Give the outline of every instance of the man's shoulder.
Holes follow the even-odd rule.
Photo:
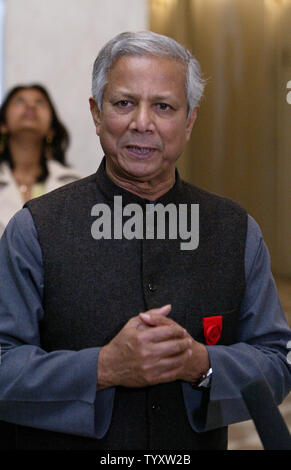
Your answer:
[[[246,214],[246,209],[238,202],[228,197],[223,195],[223,196],[192,184],[184,180],[181,180],[182,188],[183,191],[188,197],[192,201],[202,205],[206,209],[212,209],[224,211],[230,210]]]

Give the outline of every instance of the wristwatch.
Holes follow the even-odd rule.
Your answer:
[[[212,375],[213,373],[212,368],[209,368],[209,369],[206,374],[204,374],[194,383],[192,383],[192,388],[199,390],[202,390],[209,389],[209,388],[211,384]]]

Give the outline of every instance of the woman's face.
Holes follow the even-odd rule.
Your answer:
[[[15,93],[10,100],[6,112],[6,123],[2,127],[2,132],[6,132],[10,136],[24,134],[31,134],[42,139],[48,137],[52,137],[51,121],[52,123],[52,113],[49,103],[44,95],[39,90],[31,88],[32,89],[22,89]]]

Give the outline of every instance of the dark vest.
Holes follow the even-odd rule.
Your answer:
[[[246,211],[230,200],[209,193],[182,181],[177,172],[175,186],[157,201],[163,204],[199,204],[200,211],[199,228],[200,237],[198,249],[190,251],[180,249],[181,239],[150,240],[146,239],[94,239],[91,234],[91,227],[96,217],[91,217],[91,209],[97,203],[105,203],[113,209],[113,196],[122,195],[124,205],[135,202],[145,209],[146,201],[116,186],[106,175],[104,160],[96,174],[65,186],[27,204],[35,223],[43,255],[45,285],[43,302],[45,315],[40,327],[42,348],[48,352],[61,349],[78,350],[107,344],[132,316],[136,316],[139,312],[171,303],[172,307],[170,317],[184,327],[197,341],[205,342],[202,321],[203,316],[223,315],[223,330],[218,344],[232,344],[236,338],[236,327],[245,285],[244,272],[244,256],[247,221]],[[111,424],[107,433],[102,439],[93,439],[18,426],[18,447],[29,449],[144,449],[159,450],[222,449],[226,448],[227,428],[196,434],[190,426],[185,409],[181,383],[177,382],[136,389],[117,387]]]

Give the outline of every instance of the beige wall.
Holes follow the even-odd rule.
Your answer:
[[[273,272],[291,275],[290,241],[291,237],[290,189],[291,171],[290,166],[291,106],[286,103],[286,82],[291,79],[291,27],[291,0],[183,0],[150,0],[150,27],[155,31],[170,35],[192,49],[200,62],[205,75],[209,80],[190,142],[179,164],[182,175],[188,180],[211,191],[227,196],[240,202],[259,223],[271,253]]]
[[[72,141],[68,156],[69,162],[86,174],[94,172],[102,157],[102,152],[95,134],[89,110],[88,101],[91,91],[91,72],[93,63],[98,51],[104,43],[116,34],[125,30],[138,30],[147,28],[147,0],[6,0],[6,7],[4,57],[4,84],[6,89],[21,82],[40,82],[47,86],[57,106],[60,116],[69,129]]]

